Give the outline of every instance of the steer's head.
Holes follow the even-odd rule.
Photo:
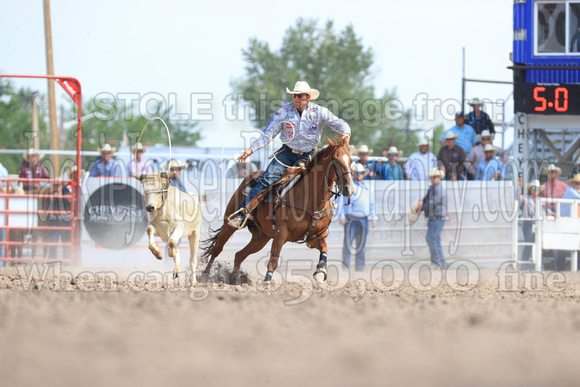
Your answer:
[[[167,197],[167,193],[170,185],[170,180],[175,176],[175,172],[155,172],[157,173],[141,174],[142,175],[135,174],[132,176],[141,182],[143,186],[144,199],[146,203],[145,210],[151,214],[163,206]]]

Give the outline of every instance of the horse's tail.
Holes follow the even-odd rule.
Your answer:
[[[210,228],[209,231],[210,237],[202,241],[200,244],[203,251],[201,258],[202,262],[207,262],[213,255],[214,257],[218,254],[214,255],[213,254],[214,249],[218,241],[219,235],[223,228],[223,226],[218,229],[214,230]]]

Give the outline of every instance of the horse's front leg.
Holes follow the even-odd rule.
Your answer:
[[[161,252],[161,251],[157,245],[154,240],[154,235],[156,231],[153,225],[149,225],[147,229],[147,234],[149,238],[149,248],[152,253],[158,260],[162,260],[163,256]]]
[[[273,241],[271,249],[270,259],[267,266],[267,271],[266,275],[264,279],[265,282],[270,282],[273,276],[273,272],[275,271],[278,266],[278,263],[282,246],[286,243],[287,239],[287,233],[281,230],[277,234]]]
[[[327,277],[327,257],[328,247],[326,242],[326,238],[320,238],[313,243],[312,247],[320,251],[319,261],[317,265],[316,270],[313,275],[314,278],[317,282],[322,283],[326,281]]]
[[[168,241],[169,250],[168,255],[174,259],[175,265],[173,276],[175,280],[178,276],[180,271],[179,269],[180,257],[180,253],[177,247],[180,239],[182,237],[183,231],[179,226],[173,232],[170,237]]]

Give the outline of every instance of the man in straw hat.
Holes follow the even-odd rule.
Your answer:
[[[175,172],[174,177],[170,180],[170,184],[174,187],[183,192],[187,193],[187,190],[182,182],[181,183],[180,177],[181,171],[187,167],[187,163],[181,162],[177,160],[173,159],[171,161],[165,164],[164,169],[170,172]]]
[[[476,180],[481,181],[495,181],[505,179],[507,176],[507,171],[505,166],[499,158],[495,156],[497,149],[492,144],[486,144],[484,149],[485,159],[478,166],[476,174]]]
[[[433,153],[429,151],[429,142],[427,138],[422,138],[417,145],[419,150],[419,151],[411,154],[405,166],[405,172],[408,180],[412,180],[416,181],[421,180],[428,180],[428,171],[437,166],[437,158]]]
[[[24,161],[21,166],[19,170],[18,174],[20,178],[37,179],[46,179],[50,178],[50,174],[44,165],[38,162],[40,157],[40,153],[34,149],[30,149],[25,153],[23,155]],[[40,188],[40,182],[24,181],[23,186],[24,191],[29,192]]]
[[[438,161],[438,168],[445,173],[445,180],[449,180],[453,181],[466,179],[464,161],[465,163],[466,155],[464,151],[461,147],[456,145],[455,140],[460,136],[448,130],[443,136],[443,137],[447,145],[440,148],[437,159]]]
[[[542,192],[542,196],[548,198],[561,199],[566,191],[569,187],[566,183],[558,179],[562,172],[560,168],[553,164],[550,164],[545,170],[548,176],[548,180],[543,185],[544,188]]]
[[[116,152],[116,148],[113,147],[109,144],[105,144],[103,147],[98,149],[99,154],[100,152],[100,157],[94,162],[90,171],[90,177],[117,177],[121,176],[121,172],[120,167],[115,160],[112,159],[112,155]]]
[[[464,149],[466,154],[470,152],[473,146],[473,145],[477,143],[477,139],[476,134],[474,130],[471,126],[464,123],[464,117],[463,112],[457,112],[455,115],[455,119],[456,125],[449,129],[447,132],[451,132],[457,135],[457,145]],[[446,145],[444,136],[442,135],[439,139],[441,146],[445,146]]]
[[[444,177],[445,173],[437,168],[433,168],[428,175],[431,185],[423,199],[418,203],[416,207],[420,208],[419,212],[423,211],[428,222],[428,226],[426,238],[430,253],[432,263],[438,265],[443,269],[447,267],[441,242],[441,235],[446,222],[447,210],[447,195],[440,181]]]
[[[482,134],[483,130],[488,130],[491,134],[495,133],[494,125],[489,116],[485,112],[481,110],[482,102],[478,98],[474,98],[468,103],[473,109],[465,118],[465,123],[471,126],[475,131],[477,135]]]
[[[340,210],[339,211],[339,224],[345,226],[344,232],[343,251],[342,255],[344,267],[349,268],[351,256],[355,254],[355,271],[363,271],[365,267],[365,250],[366,240],[369,230],[369,220],[373,229],[378,219],[375,210],[375,192],[370,190],[367,184],[363,181],[368,172],[361,163],[357,163],[354,168],[354,183],[353,194],[350,199],[350,205],[346,205],[346,200],[343,195],[339,197]]]
[[[471,149],[466,158],[466,162],[465,163],[467,171],[467,176],[469,180],[474,180],[476,176],[478,167],[481,162],[485,160],[485,156],[484,147],[488,144],[492,144],[494,136],[486,129],[476,136],[479,142],[479,143]],[[496,156],[500,158],[505,164],[510,153],[509,150],[507,150],[496,147]]]
[[[389,161],[383,166],[384,170],[384,174],[387,180],[404,180],[403,172],[401,166],[397,162],[402,152],[398,150],[396,146],[391,146],[386,153]]]
[[[153,168],[151,164],[146,160],[142,158],[143,154],[145,153],[146,149],[141,142],[139,142],[131,149],[131,153],[133,153],[135,158],[130,161],[127,167],[128,169],[128,176],[132,176],[135,174],[147,174],[153,172]]]
[[[274,157],[256,184],[237,210],[244,208],[258,193],[267,188],[283,176],[287,167],[295,165],[299,160],[309,160],[315,153],[321,137],[323,126],[327,125],[333,130],[341,135],[341,139],[348,145],[351,129],[345,121],[337,117],[326,108],[310,102],[319,97],[320,92],[310,87],[308,83],[303,81],[297,81],[292,91],[287,88],[287,92],[292,95],[292,104],[287,104],[279,109],[265,129],[263,134],[251,144],[251,146],[238,157],[237,161],[241,163],[252,154],[272,141],[274,137],[280,134],[280,141],[285,144],[274,153]],[[234,218],[229,221],[229,225],[239,229],[243,223],[244,217],[249,215],[246,210],[244,215],[240,210]]]
[[[378,164],[374,161],[369,161],[369,156],[373,154],[373,149],[369,149],[367,145],[360,145],[357,149],[356,147],[355,155],[359,157],[357,163],[362,165],[368,172],[365,177],[365,180],[383,180],[386,178],[385,176],[383,167]]]

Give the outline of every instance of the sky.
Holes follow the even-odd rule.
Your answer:
[[[371,81],[380,97],[385,90],[396,89],[402,108],[413,108],[412,126],[428,131],[441,122],[447,127],[453,126],[452,115],[459,107],[463,66],[462,54],[465,47],[465,77],[473,79],[511,81],[509,54],[512,49],[513,1],[420,0],[395,2],[390,0],[315,0],[298,3],[251,0],[196,1],[110,0],[52,0],[51,7],[55,75],[75,76],[82,84],[84,98],[110,95],[126,101],[132,100],[145,111],[151,98],[159,98],[175,105],[174,117],[198,119],[204,138],[198,145],[217,147],[246,147],[240,131],[252,125],[243,111],[231,115],[223,101],[232,93],[231,81],[244,75],[242,52],[252,37],[268,42],[273,50],[279,49],[285,31],[300,17],[318,19],[321,26],[328,20],[333,20],[336,33],[351,23],[365,47],[372,49],[375,58]],[[0,0],[0,74],[46,74],[43,10],[43,0]],[[466,91],[466,98],[478,97],[502,102],[511,93],[511,86],[469,82]],[[42,92],[47,89],[44,81],[14,80],[17,86],[29,86]],[[485,105],[492,118],[500,118],[501,106]],[[57,88],[57,104],[65,104],[68,97]],[[512,119],[511,106],[508,101],[507,118]]]

